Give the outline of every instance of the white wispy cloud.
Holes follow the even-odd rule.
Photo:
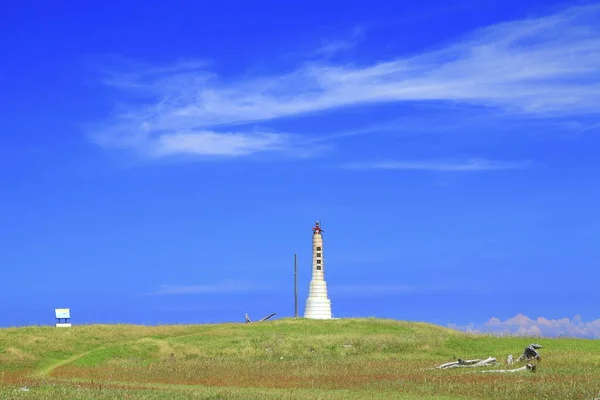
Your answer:
[[[350,49],[354,48],[358,43],[357,41],[343,40],[336,40],[334,41],[330,41],[325,43],[319,48],[315,52],[316,55],[330,56],[339,52]]]
[[[321,46],[314,52],[314,55],[328,57],[330,57],[338,53],[352,49],[354,49],[364,38],[365,30],[360,26],[355,26],[354,28],[347,37],[343,39],[331,40],[327,40],[323,41]]]
[[[393,161],[371,162],[351,163],[342,165],[341,168],[356,169],[373,169],[396,170],[414,170],[444,172],[466,172],[485,171],[508,170],[521,169],[529,167],[531,163],[527,161],[515,162],[496,161],[481,159],[473,159],[463,162],[418,161]]]
[[[173,285],[165,284],[160,286],[158,290],[152,293],[155,295],[168,295],[191,294],[223,293],[230,293],[260,291],[267,289],[264,286],[248,283],[228,281],[218,283],[195,285]]]
[[[600,319],[586,322],[582,320],[581,316],[576,316],[573,318],[550,319],[543,317],[539,317],[535,319],[530,318],[522,314],[517,315],[503,321],[497,318],[493,317],[483,324],[479,325],[472,323],[462,326],[454,324],[448,324],[449,327],[473,333],[489,333],[499,335],[531,336],[538,337],[571,337],[600,338]]]
[[[116,74],[106,79],[105,83],[119,89],[137,94],[137,101],[127,104],[112,120],[95,130],[93,137],[102,146],[134,149],[152,157],[182,154],[237,156],[261,152],[286,151],[303,142],[293,140],[289,133],[255,131],[250,125],[288,117],[305,115],[347,107],[399,102],[432,101],[484,106],[540,116],[562,114],[599,113],[600,93],[600,5],[589,5],[569,9],[554,15],[503,23],[478,30],[446,47],[370,64],[306,63],[287,73],[238,79],[221,77],[207,69],[206,65],[189,61],[175,68],[155,68],[148,72]]]

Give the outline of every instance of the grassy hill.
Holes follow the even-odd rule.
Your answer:
[[[0,399],[322,399],[394,398],[405,399],[592,399],[600,395],[600,341],[576,339],[550,339],[504,338],[471,335],[428,324],[376,319],[345,319],[325,321],[284,319],[262,323],[240,324],[154,326],[117,325],[92,325],[61,329],[50,327],[31,327],[0,329]],[[509,353],[518,358],[526,345],[536,341],[544,346],[537,373],[522,372],[511,374],[479,373],[480,369],[428,370],[434,366],[458,358],[485,358],[492,356],[503,362]],[[500,365],[491,369],[506,368]]]

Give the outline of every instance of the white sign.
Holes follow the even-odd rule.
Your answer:
[[[70,309],[66,308],[61,308],[63,309],[55,309],[55,314],[57,319],[70,319]]]

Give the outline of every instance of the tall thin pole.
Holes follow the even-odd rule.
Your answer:
[[[297,282],[297,256],[298,255],[294,254],[294,289],[295,309],[295,318],[299,317],[298,316],[298,301]]]

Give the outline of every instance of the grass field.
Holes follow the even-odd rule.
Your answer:
[[[153,326],[115,325],[91,325],[62,329],[51,327],[31,327],[0,329],[0,399],[363,399],[562,399],[594,399],[600,396],[600,341],[576,339],[539,339],[471,335],[428,324],[375,319],[345,319],[325,321],[284,319],[262,323],[241,324]],[[543,344],[537,373],[523,372],[511,374],[480,373],[487,368],[462,368],[451,370],[428,370],[433,366],[459,358],[479,358],[496,357],[501,362],[511,353],[517,358],[526,346],[533,342]],[[491,369],[505,368],[502,364]]]

